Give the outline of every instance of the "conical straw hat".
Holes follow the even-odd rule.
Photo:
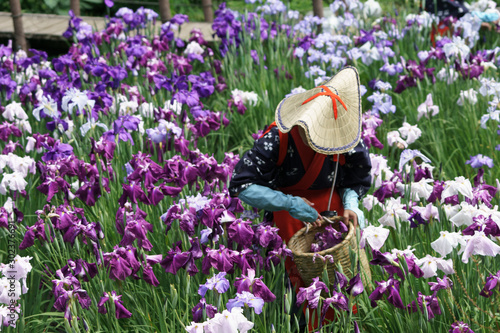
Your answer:
[[[289,96],[282,100],[277,107],[275,117],[276,123],[280,131],[287,133],[295,126],[301,126],[305,131],[309,146],[314,150],[320,153],[330,155],[348,152],[357,145],[361,137],[361,103],[359,77],[356,68],[348,66],[344,68],[330,79],[320,86],[307,91]]]

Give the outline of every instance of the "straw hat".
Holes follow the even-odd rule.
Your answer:
[[[287,133],[295,126],[301,126],[305,131],[308,143],[312,149],[320,153],[330,155],[348,152],[357,145],[361,137],[361,103],[359,77],[356,68],[348,66],[344,68],[330,79],[320,86],[307,91],[289,96],[283,99],[277,107],[275,116],[276,124],[281,132]]]

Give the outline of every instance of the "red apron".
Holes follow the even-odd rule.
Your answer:
[[[340,196],[336,190],[333,193],[330,208],[328,208],[331,188],[316,190],[309,189],[320,173],[327,155],[317,153],[304,143],[298,131],[297,126],[288,133],[292,136],[305,170],[305,174],[296,185],[278,189],[284,193],[305,198],[314,203],[314,207],[319,213],[328,210],[336,210],[338,215],[342,216],[344,210]],[[273,220],[279,229],[278,233],[286,243],[292,236],[304,226],[304,223],[292,217],[286,210],[273,212]],[[303,282],[296,266],[292,259],[288,257],[284,263],[292,285],[297,293],[300,287],[306,287]],[[288,134],[280,132],[280,151],[277,166],[282,164],[286,155],[288,147]],[[309,329],[314,330],[317,326],[315,313],[310,313]],[[334,312],[332,308],[332,311],[328,311],[326,317],[330,321],[334,319]],[[339,159],[339,165],[345,164],[345,157],[340,154]],[[263,135],[265,135],[271,128],[277,126],[273,122]],[[334,161],[337,161],[337,155],[334,155]]]
[[[303,197],[314,203],[314,207],[319,213],[328,210],[328,207],[331,188],[327,188],[318,190],[311,190],[309,189],[320,173],[327,155],[317,153],[304,143],[298,131],[297,126],[288,133],[279,133],[280,137],[280,146],[279,157],[276,166],[282,165],[288,149],[288,135],[290,134],[294,141],[306,173],[299,182],[292,186],[281,188],[279,190],[286,194]],[[290,216],[289,211],[278,211],[273,213],[273,220],[280,229],[278,233],[284,241],[288,242],[293,235],[305,225],[302,222]],[[341,199],[336,189],[333,194],[329,210],[336,210],[339,215],[343,215],[343,208]],[[345,156],[339,155],[339,165],[345,164]],[[262,135],[263,136],[272,128],[277,125],[274,121]],[[333,161],[337,161],[337,155],[334,155]]]

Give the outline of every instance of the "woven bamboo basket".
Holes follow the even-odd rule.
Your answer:
[[[344,240],[340,243],[328,249],[318,252],[321,256],[330,255],[334,258],[334,263],[327,262],[327,270],[329,279],[331,282],[335,281],[336,264],[340,264],[344,273],[348,279],[352,278],[357,272],[357,263],[351,263],[350,250],[358,254],[361,272],[360,273],[365,288],[370,285],[371,275],[369,264],[365,251],[359,249],[355,227],[349,221],[348,232]],[[314,277],[322,277],[324,266],[323,260],[317,259],[313,262],[314,252],[311,252],[311,245],[317,232],[323,232],[328,224],[324,223],[319,227],[311,228],[307,234],[305,227],[298,231],[290,240],[288,244],[289,249],[293,252],[294,260],[300,275],[306,286],[310,286]],[[337,229],[335,224],[332,226]]]

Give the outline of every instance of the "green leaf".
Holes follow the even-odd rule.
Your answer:
[[[53,9],[57,7],[59,3],[59,0],[44,0],[44,2],[49,8]]]

